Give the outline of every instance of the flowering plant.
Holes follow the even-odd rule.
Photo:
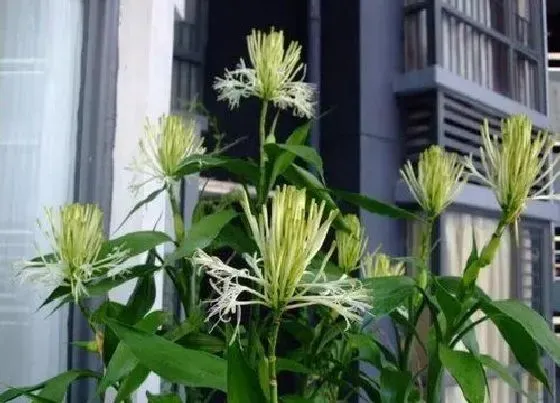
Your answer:
[[[544,320],[527,306],[516,300],[494,301],[476,285],[480,274],[493,261],[506,228],[515,226],[529,200],[542,197],[552,182],[552,142],[544,132],[534,137],[529,119],[515,116],[504,121],[501,139],[492,136],[486,123],[482,128],[481,166],[473,157],[462,158],[437,146],[428,147],[415,163],[406,162],[400,174],[419,206],[416,213],[357,194],[333,191],[325,186],[320,155],[306,144],[308,123],[296,129],[284,144],[275,143],[279,111],[287,110],[302,118],[314,117],[314,87],[305,81],[305,66],[301,61],[301,46],[293,42],[286,46],[282,31],[252,32],[247,39],[249,58],[213,82],[219,98],[235,109],[244,98],[255,97],[261,102],[258,164],[208,151],[196,133],[196,122],[175,116],[164,116],[155,124],[149,123],[131,168],[137,175],[132,191],[149,184],[156,189],[132,209],[130,215],[162,194],[172,208],[173,234],[155,231],[132,232],[116,239],[105,239],[102,212],[94,205],[72,204],[46,213],[48,225],[41,224],[52,250],[19,265],[21,280],[37,282],[54,289],[43,305],[77,304],[91,327],[93,340],[79,345],[99,356],[99,368],[74,369],[34,386],[8,389],[0,395],[0,403],[24,396],[34,401],[61,402],[70,383],[84,377],[96,379],[95,395],[102,398],[112,389],[115,402],[128,402],[151,372],[172,384],[168,394],[147,397],[150,402],[326,402],[352,401],[362,396],[372,402],[399,403],[440,402],[445,370],[454,378],[467,402],[485,402],[488,370],[531,399],[502,363],[478,351],[474,329],[483,322],[494,322],[522,368],[549,388],[548,378],[542,364],[543,352],[560,364],[560,344]],[[502,212],[496,231],[479,252],[475,242],[469,258],[460,277],[441,277],[432,271],[433,234],[439,218],[471,175],[493,190]],[[392,258],[368,242],[367,229],[356,214],[340,212],[339,199],[369,212],[418,223],[421,235],[419,244],[410,257]],[[191,226],[186,227],[178,188],[187,177],[216,168],[228,170],[241,179],[240,188],[214,203],[199,202],[194,209]],[[156,290],[154,276],[161,272],[171,281],[182,310],[173,315],[153,309]],[[127,304],[106,300],[95,308],[90,299],[106,296],[109,290],[133,279],[137,282]],[[424,365],[418,368],[413,359],[415,349],[425,354]],[[429,332],[422,332],[419,323],[429,316]],[[393,332],[389,339],[381,337],[387,327]],[[268,114],[274,107],[277,113],[271,123]]]

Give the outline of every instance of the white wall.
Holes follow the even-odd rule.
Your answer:
[[[153,120],[169,112],[170,103],[174,21],[177,15],[183,15],[183,0],[121,0],[119,28],[119,63],[117,93],[117,112],[114,155],[113,153],[114,175],[112,202],[111,227],[112,236],[142,229],[152,229],[162,214],[164,219],[160,220],[156,228],[162,231],[170,216],[168,207],[164,198],[160,197],[136,213],[118,232],[114,233],[117,228],[137,201],[154,190],[146,187],[136,200],[128,190],[128,186],[133,178],[132,173],[124,169],[129,165],[136,153],[139,138],[142,134],[146,118]],[[159,392],[159,380],[154,376],[150,376],[137,395],[136,402],[146,402],[145,391]],[[109,293],[112,300],[125,301],[135,284],[127,284]],[[161,275],[156,278],[157,290],[155,309],[161,309],[163,301],[163,279]],[[106,401],[112,401],[109,395]]]

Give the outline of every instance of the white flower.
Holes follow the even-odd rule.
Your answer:
[[[348,231],[340,230],[335,231],[335,240],[337,248],[338,266],[344,270],[348,274],[359,267],[360,258],[361,259],[367,244],[367,239],[365,236],[365,231],[356,215],[352,214],[349,214],[343,217],[344,222],[348,228]]]
[[[209,320],[214,317],[223,322],[230,321],[230,315],[237,315],[237,330],[240,319],[240,308],[245,305],[264,305],[279,314],[291,309],[314,305],[322,305],[330,308],[344,318],[348,323],[361,320],[362,314],[370,309],[370,295],[357,280],[344,276],[335,281],[325,281],[324,268],[333,251],[334,244],[325,258],[318,273],[311,273],[308,268],[312,260],[321,248],[331,224],[338,212],[333,211],[323,220],[324,202],[319,205],[313,200],[309,201],[306,197],[305,190],[298,190],[292,186],[285,186],[276,190],[272,197],[272,208],[270,217],[266,205],[257,219],[251,212],[247,196],[243,196],[242,205],[259,250],[259,256],[244,256],[249,269],[236,269],[225,264],[218,258],[209,256],[201,250],[197,250],[192,259],[194,265],[205,268],[217,297],[210,301]]]
[[[129,169],[143,176],[142,180],[131,185],[131,189],[136,192],[147,183],[154,182],[159,186],[170,185],[179,181],[182,177],[180,170],[182,163],[187,157],[204,154],[206,150],[203,146],[203,139],[196,134],[196,123],[191,118],[187,120],[178,116],[164,116],[159,119],[157,124],[147,123],[144,136],[139,142],[139,155],[135,159]]]
[[[502,136],[491,135],[486,119],[481,130],[483,145],[480,149],[481,155],[482,171],[476,167],[472,156],[466,158],[465,164],[472,174],[493,190],[504,215],[506,224],[515,222],[524,208],[527,200],[532,199],[545,199],[553,196],[547,195],[558,174],[552,175],[559,158],[552,158],[552,154],[554,143],[551,135],[542,131],[532,136],[532,124],[529,118],[525,116],[512,116],[502,122]]]
[[[305,66],[301,61],[301,46],[296,42],[291,42],[285,50],[284,45],[284,32],[272,29],[268,34],[254,30],[247,38],[250,67],[242,58],[234,71],[225,69],[224,78],[216,78],[213,87],[218,93],[218,100],[227,100],[232,109],[238,107],[241,98],[256,97],[272,103],[279,109],[286,109],[291,108],[296,116],[311,118],[314,114],[314,105],[315,87],[311,84],[303,81],[305,74]]]
[[[47,226],[39,222],[39,226],[44,233],[50,244],[53,253],[48,255],[40,254],[40,257],[29,261],[24,261],[17,264],[20,270],[19,275],[23,281],[37,283],[48,287],[69,286],[76,301],[87,294],[87,284],[96,277],[107,274],[111,271],[112,276],[122,273],[125,269],[121,264],[127,257],[127,251],[114,250],[102,255],[102,247],[106,242],[103,231],[103,213],[97,206],[89,204],[71,204],[63,207],[56,213],[53,209],[46,209]]]
[[[399,276],[404,275],[405,271],[404,263],[402,262],[393,263],[390,257],[383,253],[379,252],[374,252],[376,253],[366,255],[362,260],[362,277],[367,278],[395,276]]]
[[[431,146],[420,155],[416,172],[409,160],[400,171],[401,177],[405,182],[414,197],[429,219],[433,219],[439,215],[453,200],[467,178],[461,179],[463,175],[464,167],[456,154],[445,152],[440,146]]]

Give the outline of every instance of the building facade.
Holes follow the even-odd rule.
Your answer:
[[[105,210],[107,229],[111,234],[168,225],[165,202],[158,200],[115,231],[135,201],[126,188],[132,177],[124,169],[132,160],[146,116],[152,119],[169,112],[181,113],[196,100],[221,124],[218,129],[201,113],[201,129],[211,144],[216,130],[226,133],[225,142],[245,139],[227,152],[237,156],[257,156],[257,145],[247,118],[256,116],[256,105],[248,104],[233,114],[217,101],[211,88],[212,78],[236,63],[245,52],[245,37],[252,28],[267,29],[271,26],[284,30],[288,39],[302,42],[309,80],[318,85],[321,117],[314,126],[310,143],[323,154],[327,183],[332,187],[358,192],[386,201],[414,208],[414,201],[399,178],[398,169],[406,159],[414,159],[431,143],[459,153],[478,155],[480,123],[487,117],[494,132],[505,115],[527,113],[538,129],[560,129],[560,77],[552,55],[549,68],[548,54],[560,53],[560,8],[555,1],[537,0],[243,0],[235,7],[227,0],[0,0],[0,166],[2,170],[0,210],[0,358],[0,382],[29,385],[67,368],[96,364],[70,347],[67,342],[86,339],[88,328],[73,311],[51,315],[34,313],[39,301],[28,298],[29,290],[12,283],[11,261],[34,253],[35,217],[41,216],[41,208],[74,200],[99,203]],[[553,230],[560,213],[554,202],[532,202],[520,223],[518,236],[510,234],[492,267],[481,276],[480,285],[495,298],[521,298],[551,320],[555,310],[553,291],[554,269]],[[433,255],[436,269],[443,274],[458,275],[455,262],[467,260],[473,229],[479,239],[490,237],[499,209],[489,188],[470,182],[438,224],[438,243]],[[392,255],[404,255],[415,243],[415,227],[361,211],[370,242]],[[480,347],[515,368],[515,363],[493,327],[480,328]],[[494,402],[523,401],[497,380],[489,380]],[[74,386],[69,401],[82,402],[91,393],[91,385],[85,383]],[[205,192],[221,193],[234,178],[215,176]],[[163,279],[159,277],[157,305],[163,308],[170,300]],[[199,194],[195,183],[185,187],[185,208],[192,206]],[[449,378],[445,401],[461,402],[460,393]],[[543,401],[552,402],[528,376],[518,375],[525,387],[543,395]],[[159,391],[160,381],[151,377],[137,396],[141,402],[146,390]],[[288,116],[282,118],[279,131],[286,134],[300,122]],[[111,299],[125,299],[132,287],[127,285],[111,293]]]

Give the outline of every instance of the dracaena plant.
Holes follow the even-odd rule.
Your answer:
[[[518,221],[528,200],[544,196],[535,186],[550,176],[551,141],[545,133],[532,138],[529,120],[517,116],[506,121],[499,141],[483,126],[482,169],[471,158],[463,159],[434,146],[422,153],[417,164],[407,163],[400,173],[419,206],[418,214],[361,195],[329,189],[325,184],[320,155],[306,143],[311,121],[304,122],[282,143],[278,143],[277,123],[286,112],[306,120],[315,117],[315,87],[306,81],[299,43],[285,43],[283,32],[272,29],[268,32],[252,31],[247,38],[247,57],[214,81],[218,99],[228,102],[233,114],[246,98],[257,98],[261,104],[260,116],[255,117],[255,135],[259,140],[259,162],[225,156],[223,149],[210,151],[198,135],[194,119],[169,115],[147,124],[130,169],[135,173],[131,189],[139,200],[124,221],[158,197],[163,198],[172,211],[171,231],[136,231],[108,240],[104,233],[102,211],[94,205],[73,204],[46,212],[47,225],[40,224],[51,248],[18,265],[21,279],[54,289],[42,305],[57,308],[65,304],[77,304],[92,330],[91,339],[74,341],[75,346],[99,357],[98,368],[73,369],[33,386],[8,389],[0,395],[0,403],[23,396],[35,401],[60,402],[71,382],[84,377],[95,379],[94,398],[103,398],[109,388],[115,401],[129,402],[151,372],[171,384],[168,395],[147,395],[151,402],[268,402],[289,401],[321,402],[352,401],[366,395],[373,402],[439,402],[444,370],[456,379],[468,402],[484,401],[486,368],[497,373],[513,386],[519,386],[500,363],[474,350],[458,351],[460,341],[469,348],[473,328],[486,319],[494,322],[523,368],[547,385],[546,375],[541,364],[541,349],[560,362],[560,346],[541,317],[516,301],[493,301],[475,285],[480,272],[490,265],[504,231]],[[432,273],[433,228],[471,174],[492,188],[504,213],[491,240],[479,251],[475,247],[460,278],[441,278]],[[369,242],[359,216],[339,209],[338,199],[373,213],[419,222],[422,234],[420,245],[411,257],[390,257]],[[215,169],[225,170],[239,179],[239,189],[215,200],[199,200],[187,228],[181,201],[181,184],[197,185],[197,174],[211,174]],[[153,309],[156,293],[156,276],[172,283],[181,311],[169,313]],[[135,287],[126,304],[107,300],[109,290],[133,279]],[[425,350],[428,366],[419,370],[412,363],[417,344]],[[421,335],[416,326],[426,311],[430,317],[430,336]],[[482,320],[471,320],[476,311],[483,311]]]

